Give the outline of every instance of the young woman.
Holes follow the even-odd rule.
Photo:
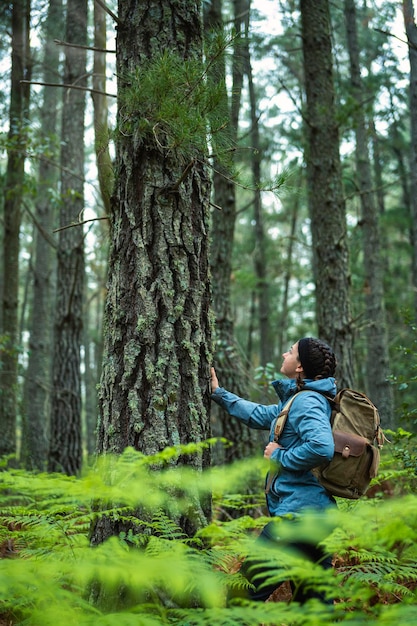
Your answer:
[[[334,397],[336,393],[335,371],[336,359],[333,351],[324,341],[311,337],[299,339],[284,355],[280,372],[288,378],[272,382],[280,400],[278,405],[263,405],[245,400],[220,387],[214,367],[211,373],[212,399],[230,414],[243,422],[250,428],[270,430],[269,441],[264,450],[264,457],[271,460],[279,469],[271,483],[266,497],[269,514],[274,517],[290,514],[297,516],[303,510],[322,510],[335,505],[334,498],[327,493],[313,473],[312,469],[331,459],[334,453],[334,443],[330,424],[331,406],[325,396]],[[264,585],[268,575],[268,567],[257,564],[256,568],[247,563],[242,570],[256,587],[250,594],[251,599],[266,600],[274,589],[276,585]],[[312,561],[320,563],[326,569],[331,567],[331,559],[312,538],[312,543],[304,540],[291,545]],[[274,428],[277,417],[288,400],[299,391],[310,392],[298,394],[294,399],[278,443],[274,442]],[[305,587],[297,588],[292,583],[293,599],[303,602],[312,597],[324,598]],[[267,542],[276,547],[274,535],[275,524],[270,523],[261,532],[260,541]]]

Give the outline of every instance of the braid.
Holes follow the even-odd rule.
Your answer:
[[[304,371],[308,378],[320,379],[334,376],[336,367],[336,358],[334,353],[330,346],[323,341],[314,337],[310,337],[303,340],[299,342],[299,350],[303,349],[301,360],[305,359],[303,363]],[[303,381],[299,380],[296,385],[300,388]]]
[[[318,339],[312,338],[310,340],[309,349],[310,357],[319,367],[315,378],[318,379],[334,376],[336,367],[336,358],[334,353],[328,344]]]
[[[301,391],[304,387],[305,386],[305,382],[304,377],[303,379],[299,373],[298,372],[296,379],[296,383],[297,391]]]

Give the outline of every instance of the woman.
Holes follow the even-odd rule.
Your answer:
[[[220,387],[213,367],[211,374],[212,399],[230,414],[243,422],[250,428],[270,430],[269,442],[264,449],[264,456],[280,468],[269,487],[266,497],[269,513],[273,516],[292,514],[296,516],[303,510],[322,510],[335,505],[334,498],[321,486],[312,469],[332,459],[334,452],[334,443],[330,424],[331,406],[325,396],[334,397],[336,393],[335,371],[336,359],[333,351],[324,341],[309,337],[300,339],[284,355],[280,372],[288,378],[272,382],[280,400],[280,404],[267,406],[245,400]],[[256,570],[257,578],[251,582],[257,587],[250,594],[251,599],[266,600],[274,589],[275,585],[260,586],[267,578],[267,567],[257,564],[256,568],[248,562],[243,570],[250,580],[249,570]],[[318,562],[326,569],[331,567],[331,557],[325,554],[321,547],[304,540],[291,545],[314,562]],[[294,399],[278,443],[274,442],[274,430],[276,419],[286,402],[299,391],[304,391]],[[292,583],[293,599],[303,602],[312,597],[324,598],[305,587],[296,589]],[[268,524],[261,533],[260,540],[269,542],[276,547],[274,536],[274,524]],[[264,577],[258,575],[264,571]]]

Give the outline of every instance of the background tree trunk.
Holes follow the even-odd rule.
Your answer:
[[[84,207],[84,130],[85,91],[67,88],[63,92],[61,167],[61,204],[57,278],[57,303],[56,307],[53,370],[53,387],[50,446],[48,467],[50,471],[61,471],[68,474],[78,474],[82,463],[81,392],[81,347],[83,339],[84,261],[84,238],[82,226],[71,226],[81,220]],[[86,86],[86,53],[87,33],[87,0],[67,0],[66,41],[79,47],[66,46],[64,81],[66,85]]]
[[[29,44],[30,0],[14,0],[12,12],[12,61],[7,160],[7,167],[4,188],[3,294],[2,313],[4,344],[1,351],[0,378],[0,423],[2,435],[0,439],[0,455],[16,454],[17,391],[18,355],[18,332],[19,326],[18,313],[19,266],[21,207],[23,197],[25,152],[26,152],[29,103],[29,86],[20,82],[30,78],[30,53]]]
[[[415,316],[417,320],[417,28],[415,20],[414,6],[412,0],[403,0],[403,12],[404,22],[408,43],[408,52],[410,67],[409,103],[410,117],[410,195],[409,193],[411,212],[411,230],[413,255],[412,258],[412,277],[415,302]]]
[[[331,30],[328,0],[300,0],[306,97],[306,115],[305,126],[307,135],[306,162],[313,251],[313,264],[316,292],[316,310],[318,335],[332,346],[338,358],[337,380],[340,386],[348,386],[353,384],[353,334],[349,298],[350,280],[346,228],[345,205],[343,195],[339,149],[339,134],[335,111],[331,42]]]
[[[95,143],[96,160],[101,196],[104,207],[104,212],[108,215],[110,212],[110,200],[114,184],[114,173],[110,155],[109,147],[110,135],[108,125],[108,108],[106,92],[106,55],[105,51],[107,47],[106,13],[103,8],[98,2],[94,2],[94,45],[93,90],[92,96],[94,111],[94,121]]]
[[[289,348],[286,346],[291,344],[291,339],[288,335],[289,292],[289,288],[293,270],[293,263],[294,247],[298,217],[299,217],[300,197],[301,186],[303,175],[299,172],[295,186],[294,193],[290,195],[289,201],[290,205],[289,210],[290,228],[287,247],[286,258],[284,262],[283,287],[282,296],[281,314],[279,328],[277,329],[278,337],[278,354],[282,354]]]
[[[96,274],[93,279],[94,284],[93,293],[89,293],[89,285],[86,285],[84,334],[84,350],[85,358],[84,379],[85,385],[84,406],[86,449],[90,456],[96,451],[97,406],[97,384],[100,379],[102,352],[102,335],[101,316],[97,310],[103,299],[102,295],[106,279],[102,282],[102,277],[99,268],[104,257],[106,260],[103,264],[103,272],[107,272],[107,250],[109,233],[108,222],[101,219],[94,228],[102,245],[98,244],[95,256],[95,266]],[[114,171],[109,147],[111,136],[108,121],[108,101],[106,81],[106,73],[107,59],[106,51],[108,47],[107,32],[106,12],[101,4],[94,2],[94,54],[92,86],[94,90],[92,94],[94,122],[94,133],[97,173],[100,191],[99,212],[109,216],[111,196],[114,188]]]
[[[100,419],[98,434],[98,451],[120,453],[129,445],[146,454],[154,454],[167,446],[204,441],[210,435],[209,414],[209,368],[211,361],[210,287],[208,257],[208,235],[210,184],[204,155],[194,149],[195,137],[181,150],[169,147],[172,126],[166,125],[166,136],[160,138],[153,132],[142,134],[139,121],[157,114],[154,106],[143,102],[140,111],[132,104],[131,119],[126,111],[132,98],[131,81],[138,68],[147,67],[151,72],[160,67],[161,58],[178,62],[176,71],[167,73],[168,90],[179,104],[194,94],[175,75],[187,62],[202,61],[202,18],[200,2],[185,0],[169,6],[161,0],[139,3],[135,0],[120,0],[117,48],[117,72],[119,79],[119,132],[117,136],[115,193],[112,199],[109,281],[105,315],[103,368],[99,395]],[[200,501],[197,493],[190,501],[190,514],[178,521],[189,534],[206,522],[210,514],[210,502]],[[210,461],[208,451],[180,460],[198,470],[208,466]],[[95,531],[96,536],[103,536],[99,523]],[[130,133],[123,131],[123,124],[129,122]],[[105,520],[105,534],[112,531]],[[155,129],[156,120],[149,127]]]
[[[263,215],[261,187],[261,164],[263,156],[259,128],[259,115],[256,92],[253,77],[249,41],[250,0],[248,0],[245,14],[244,67],[248,82],[251,128],[250,127],[251,149],[251,159],[252,181],[254,188],[253,197],[254,219],[254,266],[257,283],[258,317],[260,340],[260,365],[265,367],[272,360],[273,350],[273,342],[271,334],[270,321],[269,286],[267,264],[266,236]]]
[[[57,88],[44,87],[41,117],[41,133],[49,145],[48,156],[40,158],[36,209],[35,252],[33,266],[33,301],[30,320],[29,358],[24,387],[24,418],[22,428],[22,443],[21,458],[26,467],[32,469],[45,470],[48,456],[49,440],[50,403],[52,383],[52,359],[51,350],[56,284],[56,246],[51,234],[55,226],[56,204],[52,196],[56,194],[59,177],[59,147],[56,140],[59,128],[58,115],[60,93]],[[54,83],[59,73],[59,48],[53,39],[62,39],[63,22],[62,17],[62,0],[50,0],[45,32],[44,69],[44,83]]]
[[[367,392],[378,407],[384,426],[394,428],[394,422],[392,388],[389,380],[389,366],[388,343],[384,302],[383,267],[381,251],[379,215],[373,188],[366,121],[363,103],[367,100],[361,77],[355,6],[354,0],[345,0],[345,14],[350,65],[352,92],[355,104],[354,122],[356,142],[356,173],[362,211],[363,250],[365,283],[364,287],[366,310],[366,327],[367,347],[366,374]]]
[[[215,206],[212,215],[210,259],[213,299],[213,309],[215,317],[215,357],[214,362],[219,379],[224,387],[232,390],[237,394],[245,397],[248,392],[249,364],[243,361],[242,352],[236,342],[234,334],[234,321],[231,306],[231,289],[232,259],[236,213],[236,200],[235,185],[231,177],[231,172],[222,161],[221,146],[214,143],[213,172],[213,199]],[[216,464],[250,456],[256,447],[256,438],[252,436],[250,430],[237,420],[231,420],[218,405],[211,403],[212,436],[223,437],[234,444],[231,446],[215,446],[212,459]],[[224,118],[229,120],[229,129],[233,148],[237,141],[237,127],[232,123],[226,84],[225,58],[223,54],[216,65],[213,79],[222,81]],[[206,35],[209,39],[212,33],[216,38],[218,31],[223,27],[222,8],[222,0],[213,0],[204,5],[205,11],[204,19]],[[241,89],[232,87],[235,102],[239,102]]]

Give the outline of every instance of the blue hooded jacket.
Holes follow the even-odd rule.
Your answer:
[[[280,447],[271,454],[271,462],[277,465],[278,470],[267,495],[267,503],[270,514],[274,516],[297,513],[304,509],[323,509],[335,504],[334,498],[328,494],[315,477],[311,470],[325,462],[331,460],[334,454],[334,442],[330,424],[331,406],[322,392],[334,397],[336,393],[336,383],[333,377],[316,380],[306,379],[303,391],[318,391],[322,393],[301,393],[293,401],[283,430],[279,440]],[[274,441],[274,430],[277,417],[289,398],[297,392],[296,380],[292,379],[275,380],[272,384],[280,399],[279,405],[263,405],[245,400],[219,386],[212,395],[212,399],[230,414],[251,428],[269,430],[269,441]]]

